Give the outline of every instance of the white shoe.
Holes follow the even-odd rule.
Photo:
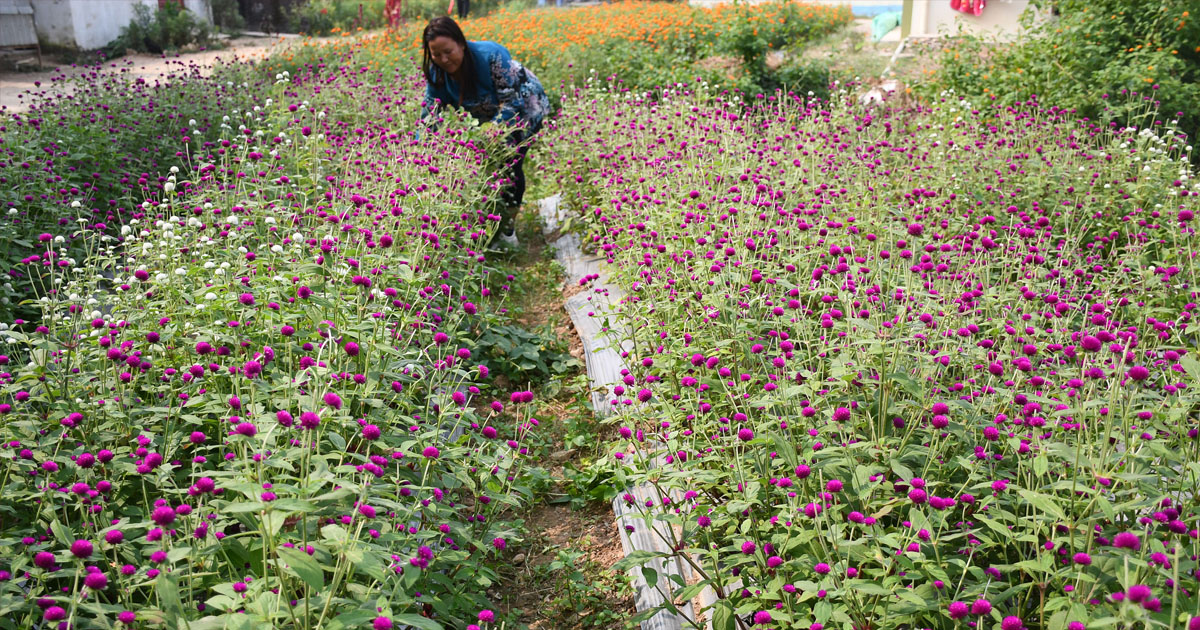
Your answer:
[[[517,248],[519,244],[515,230],[507,234],[500,234],[498,237],[500,241],[510,248]]]

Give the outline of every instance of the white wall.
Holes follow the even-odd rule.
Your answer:
[[[72,15],[75,25],[75,37],[77,46],[82,49],[94,49],[103,47],[118,36],[122,28],[130,23],[135,16],[134,5],[143,3],[152,9],[157,9],[157,0],[72,0]]]
[[[157,10],[158,0],[32,0],[38,34],[48,42],[88,50],[103,47],[118,36],[122,28],[129,24],[135,16],[134,5],[141,4]],[[211,13],[209,9],[209,0],[185,0],[185,6],[204,21],[211,22]]]
[[[911,35],[955,34],[961,32],[979,35],[989,35],[1004,39],[1014,39],[1021,31],[1019,21],[1021,15],[1029,5],[1029,0],[989,0],[979,17],[952,9],[948,0],[915,0]]]
[[[32,0],[36,30],[40,38],[51,44],[72,47],[76,46],[75,41],[74,23],[71,17],[71,0]]]

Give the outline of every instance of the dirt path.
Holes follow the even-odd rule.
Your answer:
[[[212,67],[219,59],[229,61],[250,61],[264,59],[273,51],[304,39],[298,36],[285,34],[267,37],[244,36],[224,41],[227,47],[222,49],[162,55],[138,54],[128,55],[105,64],[109,68],[128,69],[131,81],[140,78],[148,79],[195,64],[207,69]],[[38,92],[53,94],[66,94],[73,90],[74,82],[51,79],[64,75],[82,74],[89,71],[82,67],[72,67],[68,64],[46,70],[27,72],[0,72],[0,110],[9,113],[19,113],[27,110],[31,94]],[[45,62],[49,67],[52,62],[48,57]]]

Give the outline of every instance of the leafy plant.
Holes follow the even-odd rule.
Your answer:
[[[1028,32],[1012,44],[993,44],[972,36],[957,37],[943,56],[933,90],[952,88],[959,94],[996,99],[1007,106],[1036,96],[1039,102],[1074,111],[1074,115],[1126,125],[1152,107],[1162,114],[1158,124],[1177,118],[1179,131],[1194,139],[1200,132],[1200,114],[1193,105],[1200,100],[1200,24],[1193,1],[1171,0],[1150,6],[1133,5],[1117,0],[1057,0],[1033,3],[1023,18]],[[1050,8],[1055,16],[1037,21]]]
[[[169,2],[156,9],[144,4],[134,4],[135,15],[132,21],[122,29],[118,37],[104,47],[104,51],[109,58],[120,57],[128,48],[141,52],[160,53],[170,50],[176,50],[187,46],[208,44],[211,35],[208,24],[197,17],[179,3]]]

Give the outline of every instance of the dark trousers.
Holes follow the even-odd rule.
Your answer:
[[[459,19],[463,19],[467,17],[469,9],[470,0],[456,0],[457,9]]]
[[[513,160],[508,167],[507,174],[508,184],[501,193],[502,206],[501,213],[500,233],[505,234],[513,230],[515,218],[523,199],[526,187],[526,181],[523,164],[528,148],[527,144],[519,148]]]

